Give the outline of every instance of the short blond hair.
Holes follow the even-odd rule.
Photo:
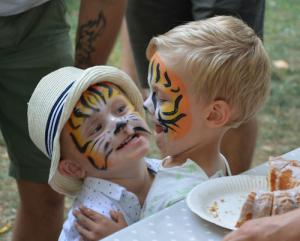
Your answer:
[[[191,22],[177,27],[162,35],[152,38],[147,48],[146,54],[149,60],[156,51],[165,57],[166,65],[170,64],[177,69],[182,69],[188,87],[198,96],[204,96],[207,101],[219,100],[223,100],[233,107],[237,114],[234,120],[231,121],[230,125],[237,125],[248,120],[254,116],[263,104],[268,94],[270,86],[270,61],[261,41],[256,35],[253,30],[240,20],[236,18],[228,16],[218,16],[209,19]]]

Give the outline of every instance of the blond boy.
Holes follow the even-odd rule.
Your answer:
[[[147,49],[147,56],[150,61],[148,79],[151,94],[144,104],[152,117],[156,132],[155,136],[158,147],[166,157],[156,176],[148,195],[144,207],[144,216],[147,216],[183,198],[192,187],[197,184],[197,180],[188,180],[181,173],[185,174],[187,165],[194,166],[195,173],[203,173],[203,179],[211,177],[220,171],[226,176],[226,162],[220,152],[220,144],[223,136],[228,129],[236,127],[253,117],[261,107],[267,96],[270,84],[270,69],[269,60],[261,41],[255,34],[253,30],[240,20],[229,16],[219,16],[204,20],[192,22],[179,26],[160,36],[153,38],[150,42]],[[175,186],[167,189],[170,184],[171,172],[175,172],[179,180]],[[180,180],[187,180],[186,185]],[[167,190],[162,194],[161,189]],[[199,175],[198,182],[202,181]]]
[[[30,135],[33,141],[51,160],[51,167],[49,182],[53,189],[63,194],[76,196],[73,206],[64,225],[59,240],[81,240],[80,234],[89,235],[88,230],[84,229],[76,229],[77,222],[80,222],[80,216],[76,215],[77,209],[84,209],[80,206],[94,210],[115,221],[113,227],[102,234],[104,236],[128,224],[133,223],[139,219],[140,210],[152,181],[152,177],[143,158],[149,149],[149,136],[150,132],[143,118],[144,115],[141,96],[137,88],[126,74],[114,67],[102,66],[97,66],[84,70],[71,67],[66,67],[53,72],[44,77],[40,82],[33,93],[28,106],[28,119]],[[120,216],[115,212],[110,211],[118,211],[124,215]]]
[[[167,207],[185,198],[188,192],[196,185],[211,178],[230,175],[230,169],[225,158],[220,152],[220,145],[223,135],[230,129],[238,126],[256,115],[266,99],[270,85],[270,67],[269,60],[261,41],[255,34],[253,30],[240,20],[229,16],[219,16],[204,20],[191,22],[177,27],[162,35],[153,38],[150,42],[147,49],[147,56],[150,62],[149,66],[148,81],[151,93],[144,105],[151,117],[155,128],[155,137],[157,145],[165,158],[159,167],[144,204],[141,217],[146,217]]]

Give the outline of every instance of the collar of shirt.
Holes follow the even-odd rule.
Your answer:
[[[147,157],[143,159],[145,160],[148,170],[150,171],[154,174],[156,174],[162,162],[163,161],[159,159],[149,158]]]
[[[167,172],[171,172],[169,173],[175,172],[175,173],[179,170],[182,172],[184,170],[192,175],[194,175],[194,173],[197,173],[197,175],[201,176],[205,179],[207,179],[219,177],[228,175],[231,176],[231,172],[229,166],[225,157],[221,154],[221,156],[225,164],[227,172],[227,174],[222,170],[217,170],[214,174],[209,177],[203,169],[196,163],[192,160],[190,159],[188,159],[181,165],[168,168],[163,166],[163,160],[160,164],[158,168],[160,171]]]
[[[104,179],[92,177],[89,177],[85,178],[84,183],[82,187],[83,188],[82,192],[84,192],[87,190],[93,190],[94,193],[98,193],[100,192],[105,195],[117,201],[119,201],[120,200],[123,193],[126,189],[118,184],[112,182]],[[150,158],[145,158],[145,161],[149,170],[155,173],[156,173],[161,161],[161,160]],[[92,192],[87,192],[90,193]]]

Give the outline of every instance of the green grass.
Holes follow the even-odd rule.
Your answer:
[[[284,60],[288,62],[289,66],[289,70],[282,70],[273,68],[272,79],[272,90],[265,106],[259,114],[260,129],[253,166],[266,161],[270,155],[279,155],[300,146],[300,103],[299,99],[300,95],[300,32],[299,28],[300,24],[300,2],[292,0],[267,0],[264,41],[266,48],[272,60]],[[8,221],[13,221],[14,216],[18,203],[18,197],[14,180],[7,175],[8,171],[8,159],[4,144],[0,142],[0,223],[0,227]],[[75,38],[79,1],[73,0],[67,1],[69,10],[68,17],[71,24],[71,37]],[[110,65],[120,66],[120,44],[118,41],[109,61]],[[0,241],[9,241],[11,232],[9,232],[0,237]],[[157,151],[152,145],[152,156]]]
[[[300,146],[300,137],[299,133],[300,129],[299,113],[300,103],[299,99],[300,93],[300,33],[299,29],[300,23],[300,3],[290,0],[267,0],[267,5],[265,23],[265,46],[272,60],[285,60],[289,65],[289,70],[282,70],[278,69],[273,66],[272,79],[272,86],[271,93],[265,106],[259,115],[260,125],[260,132],[258,138],[254,165],[263,162],[271,155],[278,155]]]

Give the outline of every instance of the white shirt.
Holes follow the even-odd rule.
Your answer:
[[[191,190],[194,187],[200,183],[205,181],[211,178],[215,178],[228,175],[232,175],[227,161],[223,155],[222,155],[225,165],[226,165],[227,173],[222,170],[218,171],[209,178],[201,167],[193,161],[189,159],[182,165],[168,168],[163,167],[162,162],[158,169],[151,187],[145,201],[143,208],[141,212],[141,218],[149,216],[165,208],[170,206],[179,201],[184,199]]]
[[[36,7],[50,0],[0,0],[0,16],[6,16],[15,15],[26,11],[34,7]]]
[[[110,218],[109,211],[113,210],[118,211],[122,213],[128,225],[132,224],[140,219],[140,215],[141,207],[138,199],[136,195],[125,188],[119,185],[109,181],[99,178],[87,177],[84,181],[82,188],[80,192],[77,196],[68,214],[67,220],[64,223],[62,231],[59,238],[59,241],[80,241],[80,236],[75,227],[76,219],[72,212],[80,206],[84,206],[93,210],[109,218]],[[145,158],[148,168],[153,171],[157,169],[160,164],[161,160],[151,159]]]

